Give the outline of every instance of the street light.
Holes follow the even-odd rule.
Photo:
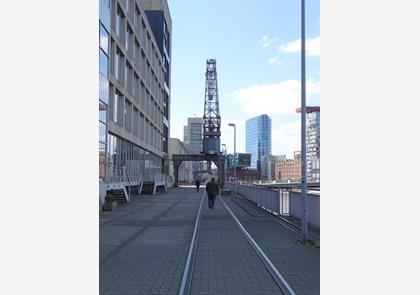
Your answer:
[[[302,240],[305,244],[308,236],[307,213],[307,197],[306,168],[307,164],[306,153],[306,82],[305,65],[306,67],[305,58],[305,16],[305,0],[301,0],[301,214]]]
[[[227,125],[235,127],[234,128],[234,163],[233,161],[234,165],[234,191],[236,194],[236,125],[234,123],[230,123]]]
[[[222,146],[224,146],[223,154],[225,157],[224,165],[223,170],[224,180],[226,183],[226,165],[227,163],[226,159],[227,149],[226,144],[222,144]]]

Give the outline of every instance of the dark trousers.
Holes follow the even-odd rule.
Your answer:
[[[199,185],[196,185],[197,191],[198,193],[199,191]]]
[[[215,195],[208,195],[208,204],[209,208],[214,208],[214,205],[216,197]]]

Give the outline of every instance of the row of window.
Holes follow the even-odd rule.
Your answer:
[[[136,3],[136,11],[134,19],[128,21],[122,8],[117,4],[115,8],[117,12],[114,24],[114,30],[119,40],[125,47],[125,49],[131,58],[135,59],[141,56],[140,44],[143,44],[144,55],[147,56],[147,60],[157,77],[163,78],[164,76],[163,65],[161,65],[160,57],[157,50],[158,50],[153,43],[151,34],[147,29],[146,24],[140,11]],[[134,23],[134,28],[130,25],[130,21]]]
[[[116,90],[111,102],[110,109],[110,119],[127,130],[154,147],[159,150],[163,149],[162,148],[163,141],[162,137],[163,135],[157,127],[151,122],[128,100],[117,90]]]
[[[107,144],[108,148],[107,151],[108,167],[127,167],[131,164],[135,163],[140,173],[131,173],[131,175],[135,174],[139,175],[143,171],[148,169],[151,170],[155,170],[156,172],[160,172],[162,168],[162,159],[150,152],[118,136],[112,134],[108,134],[108,139]],[[109,169],[109,171],[113,169]]]
[[[120,84],[124,86],[127,92],[134,97],[134,100],[140,103],[144,96],[150,96],[154,98],[156,102],[161,108],[163,107],[164,91],[156,77],[152,72],[149,66],[140,66],[141,71],[142,73],[138,73],[124,56],[121,50],[113,43],[113,48],[115,45],[115,57],[113,60],[113,64],[114,64],[112,72],[116,80],[120,82]],[[140,80],[140,74],[145,79],[145,82]],[[144,85],[149,85],[149,89]],[[141,58],[144,59],[144,56]]]

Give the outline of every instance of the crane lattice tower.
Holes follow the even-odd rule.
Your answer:
[[[205,75],[206,79],[205,90],[204,117],[203,115],[203,154],[215,154],[220,153],[221,118],[220,116],[219,103],[217,82],[216,59],[208,59],[206,62],[206,71]]]

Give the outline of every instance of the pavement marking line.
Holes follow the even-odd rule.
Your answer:
[[[291,295],[297,295],[284,278],[273,264],[267,256],[250,235],[245,229],[227,205],[219,195],[218,197],[221,201],[238,226],[240,230],[256,252],[259,257],[267,268],[274,279],[284,294]]]
[[[200,223],[202,206],[206,191],[204,189],[199,209],[197,216],[193,233],[186,262],[182,279],[178,294],[181,295],[188,295],[190,292],[193,271],[195,258],[197,247],[198,235],[198,231]]]

